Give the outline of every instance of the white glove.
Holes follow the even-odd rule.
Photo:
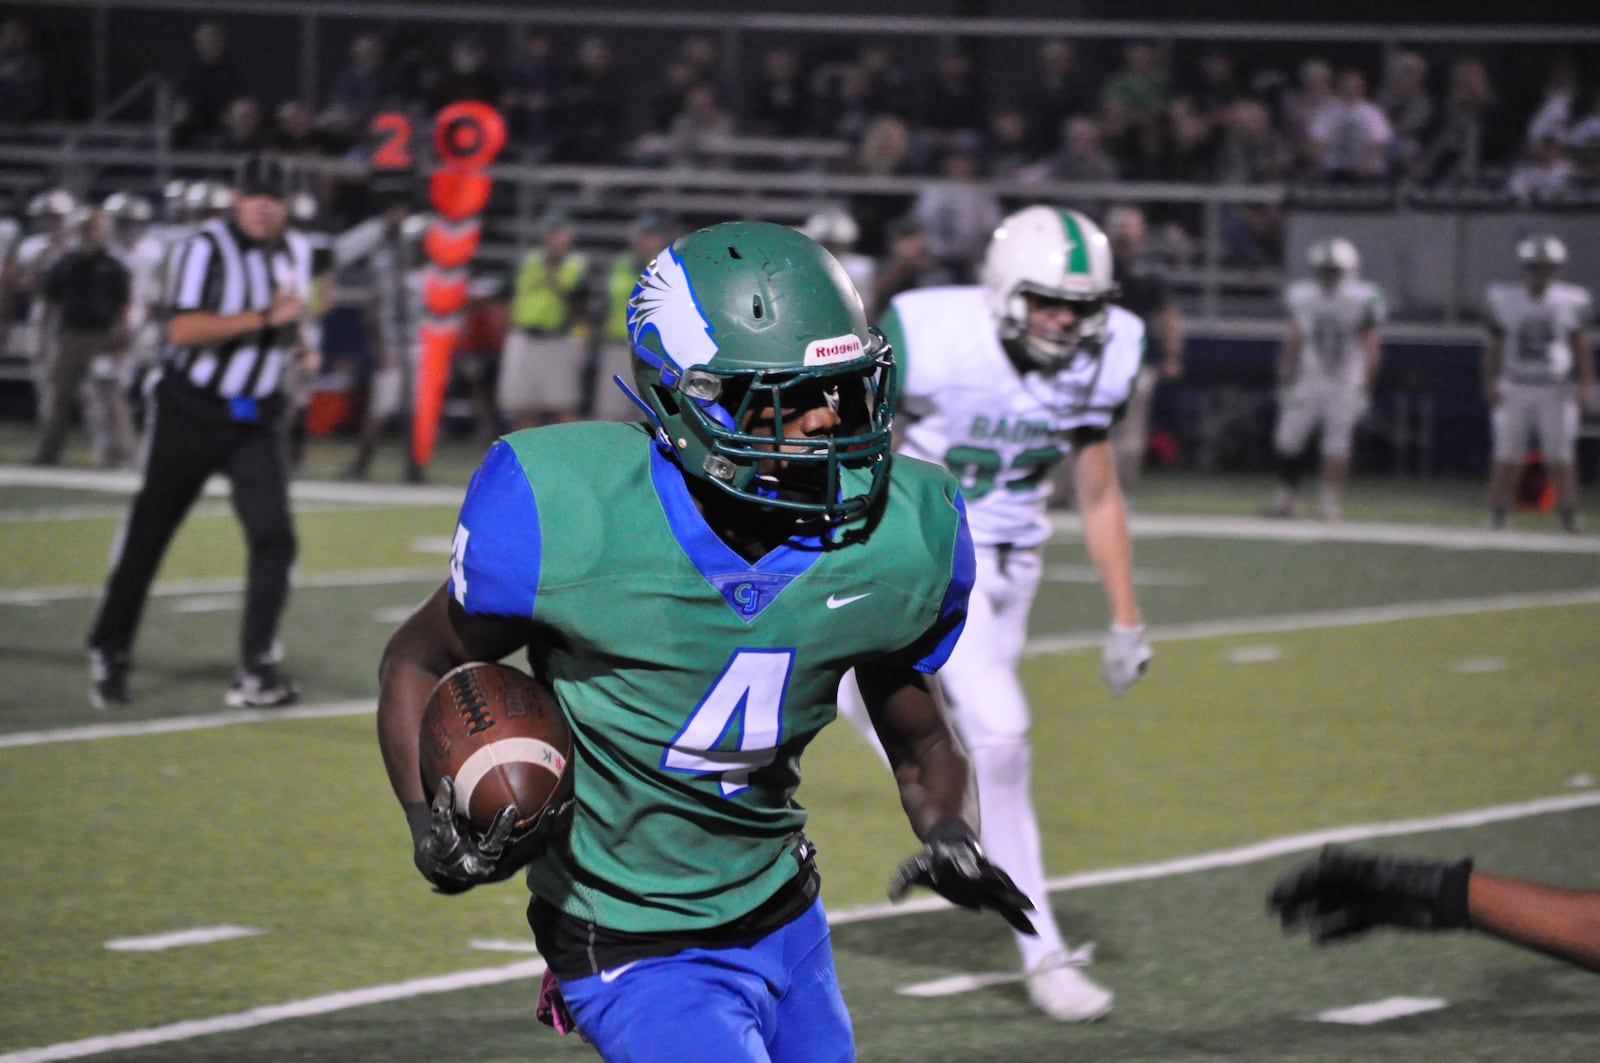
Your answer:
[[[1113,624],[1103,649],[1101,667],[1102,676],[1114,696],[1121,696],[1143,675],[1153,654],[1145,636],[1145,628],[1142,624],[1128,627]]]

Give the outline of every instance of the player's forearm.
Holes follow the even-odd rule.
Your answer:
[[[1497,937],[1551,955],[1600,973],[1600,892],[1566,889],[1518,879],[1474,873],[1468,884],[1468,906],[1473,927]]]
[[[1142,623],[1133,586],[1133,551],[1127,525],[1126,507],[1107,443],[1097,443],[1080,453],[1076,459],[1074,484],[1082,512],[1085,546],[1105,593],[1113,623],[1126,628]]]
[[[1170,375],[1177,375],[1182,370],[1183,329],[1181,316],[1175,307],[1169,306],[1161,312],[1158,321],[1160,346],[1163,356],[1162,371]]]
[[[856,669],[857,684],[896,778],[903,807],[914,831],[922,838],[937,824],[952,817],[964,821],[976,832],[979,824],[976,786],[970,762],[951,726],[934,679],[911,669],[865,663]]]
[[[1502,341],[1500,337],[1491,335],[1485,345],[1482,362],[1482,383],[1486,393],[1493,388],[1500,375],[1502,356]]]
[[[1586,333],[1580,329],[1574,331],[1571,342],[1576,370],[1579,383],[1587,396],[1594,386],[1596,375],[1592,350]]]
[[[977,790],[969,759],[952,732],[941,739],[920,749],[915,759],[902,763],[895,771],[901,802],[913,831],[924,840],[937,824],[953,818],[965,822],[976,834],[980,828]]]
[[[1362,342],[1364,355],[1363,378],[1363,388],[1370,390],[1376,379],[1381,363],[1382,350],[1381,345],[1381,340],[1376,330],[1370,330],[1363,335]]]

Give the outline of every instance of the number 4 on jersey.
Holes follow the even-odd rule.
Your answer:
[[[793,650],[736,650],[722,672],[663,755],[661,766],[666,770],[690,774],[719,774],[721,793],[729,798],[748,788],[750,771],[773,763],[781,737],[782,708],[794,656]]]

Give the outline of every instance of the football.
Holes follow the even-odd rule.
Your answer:
[[[519,810],[513,837],[536,825],[547,810],[563,805],[571,793],[572,735],[555,694],[546,684],[515,668],[496,663],[474,662],[458,666],[440,679],[431,694],[422,719],[419,741],[421,777],[430,801],[443,775],[453,778],[456,813],[480,831],[489,827],[498,811],[510,803]]]

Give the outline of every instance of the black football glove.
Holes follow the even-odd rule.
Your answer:
[[[929,888],[956,905],[975,910],[989,909],[995,911],[1019,932],[1031,935],[1037,934],[1025,912],[1035,909],[1032,901],[1017,888],[1007,873],[989,861],[971,830],[959,820],[949,819],[940,823],[929,832],[922,850],[905,860],[895,871],[890,881],[888,895],[891,902],[898,902],[913,885]]]
[[[517,817],[516,807],[508,804],[498,812],[481,838],[476,838],[454,813],[454,784],[450,776],[443,776],[440,781],[430,807],[419,805],[406,809],[413,836],[415,865],[424,877],[442,894],[461,893],[480,883],[501,881],[512,876],[524,862],[507,848]]]
[[[1327,846],[1317,859],[1281,876],[1268,897],[1269,906],[1279,914],[1285,931],[1307,926],[1313,941],[1319,944],[1359,934],[1381,924],[1430,931],[1470,927],[1468,908],[1468,883],[1473,865],[1470,859],[1454,863],[1407,860]]]

